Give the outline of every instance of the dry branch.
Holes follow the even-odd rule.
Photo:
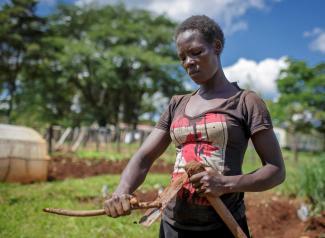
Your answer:
[[[69,210],[58,208],[44,208],[43,211],[46,212],[59,215],[67,216],[86,217],[93,216],[106,215],[106,213],[104,209],[92,210]],[[161,203],[156,201],[150,202],[138,202],[136,198],[132,197],[130,200],[131,206],[131,210],[140,209],[157,208],[161,207]]]

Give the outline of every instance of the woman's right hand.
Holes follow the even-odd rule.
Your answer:
[[[104,209],[107,215],[114,218],[116,217],[128,215],[131,213],[131,206],[130,199],[134,196],[132,196],[128,194],[113,194],[112,197],[109,198],[104,201]]]

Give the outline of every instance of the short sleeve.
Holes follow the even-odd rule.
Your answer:
[[[245,122],[247,130],[249,136],[251,136],[257,132],[263,130],[273,128],[272,122],[269,111],[268,110],[265,103],[255,92],[249,91],[246,95],[244,99],[244,110]]]
[[[170,101],[168,106],[161,116],[159,120],[155,126],[155,128],[161,129],[165,131],[169,131],[173,116],[173,114],[175,106],[175,96],[173,96]]]

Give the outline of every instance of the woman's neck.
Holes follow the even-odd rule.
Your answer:
[[[207,83],[203,84],[200,85],[200,88],[198,94],[201,96],[210,96],[218,94],[222,94],[227,91],[235,89],[234,88],[234,87],[227,79],[221,67],[220,67],[215,74]]]

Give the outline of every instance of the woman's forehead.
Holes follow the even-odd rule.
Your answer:
[[[180,33],[179,34],[176,39],[176,44],[186,43],[194,41],[201,41],[199,42],[205,41],[202,34],[199,31],[195,30],[187,30]]]
[[[183,32],[182,32],[177,36],[176,40],[176,44],[177,48],[181,49],[182,48],[196,45],[207,44],[207,43],[204,39],[202,34],[199,31],[195,30],[187,30]]]

